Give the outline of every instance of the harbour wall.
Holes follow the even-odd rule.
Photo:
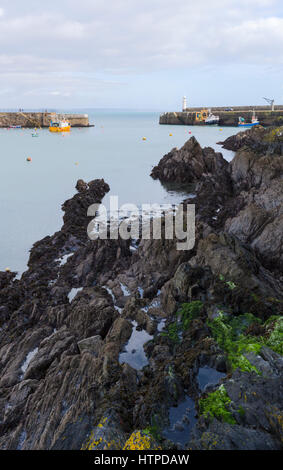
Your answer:
[[[252,115],[254,109],[257,117],[260,122],[260,124],[266,127],[276,125],[283,125],[283,106],[277,106],[274,111],[270,111],[270,107],[250,107],[234,107],[232,111],[225,111],[224,108],[211,108],[211,112],[219,116],[219,126],[237,126],[240,116],[244,118],[248,122],[250,122]],[[159,119],[159,124],[176,125],[204,125],[204,122],[196,122],[194,114],[202,109],[209,109],[207,108],[187,108],[187,110],[183,112],[171,112],[163,113]]]
[[[45,127],[49,127],[51,120],[55,120],[57,118],[61,119],[65,119],[70,122],[72,127],[90,127],[88,114],[62,114],[46,112],[22,112],[0,112],[0,128],[4,128],[12,126],[20,126],[24,128]]]

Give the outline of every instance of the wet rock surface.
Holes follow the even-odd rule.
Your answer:
[[[17,280],[12,272],[0,272],[0,449],[7,449],[197,449],[282,449],[282,245],[282,158],[277,140],[281,137],[276,130],[276,145],[266,148],[266,130],[258,129],[237,138],[237,153],[230,164],[211,149],[203,149],[191,138],[180,151],[172,150],[153,171],[153,176],[162,180],[194,183],[196,197],[185,202],[196,203],[196,242],[193,250],[177,251],[176,240],[144,240],[88,240],[86,228],[90,220],[86,215],[89,205],[100,202],[110,187],[101,179],[88,183],[78,180],[77,194],[63,205],[64,214],[62,230],[37,242],[32,248],[27,271]]]
[[[163,182],[186,183],[195,183],[205,174],[216,174],[224,169],[228,165],[221,153],[216,153],[213,149],[209,147],[202,149],[195,137],[191,137],[180,150],[175,148],[161,159],[158,165],[153,168],[151,175],[154,179],[158,179]]]
[[[282,449],[282,399],[283,385],[282,376],[283,360],[281,356],[269,350],[263,348],[260,356],[249,355],[249,360],[256,365],[260,375],[255,373],[249,374],[237,370],[225,383],[225,388],[231,400],[230,404],[231,414],[235,420],[235,424],[229,426],[226,422],[221,424],[216,420],[202,418],[192,433],[189,447],[193,449],[229,449],[260,450]]]

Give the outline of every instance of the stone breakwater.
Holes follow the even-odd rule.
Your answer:
[[[56,118],[56,113],[42,112],[0,112],[0,128],[7,128],[13,126],[20,126],[24,128],[45,127],[49,127],[51,120]],[[60,114],[59,117],[65,119],[69,121],[72,127],[90,127],[89,118],[87,114]]]
[[[174,149],[162,159],[152,174],[162,181],[184,181],[182,174],[187,175],[187,184],[194,184],[195,197],[187,200],[196,204],[196,245],[191,251],[177,251],[176,240],[89,240],[86,234],[88,205],[100,202],[110,188],[103,180],[78,181],[76,195],[63,204],[63,225],[60,231],[35,243],[31,250],[27,271],[17,280],[14,272],[0,272],[0,449],[85,449],[92,450],[115,449],[282,449],[283,424],[282,268],[283,174],[282,136],[282,129],[254,129],[224,143],[237,149],[234,160],[228,163],[212,149],[204,149],[192,138],[179,151]]]
[[[202,108],[196,108],[185,112],[167,112],[162,114],[159,119],[159,124],[170,125],[206,125],[195,121],[195,113]],[[250,122],[252,115],[252,109],[250,108],[246,109],[245,107],[238,110],[236,108],[232,111],[224,111],[223,108],[213,108],[212,112],[220,117],[219,122],[219,126],[238,126],[239,116],[243,117],[248,122]],[[277,109],[273,112],[266,109],[256,109],[256,113],[261,125],[266,127],[271,126],[278,126],[283,124],[283,109]]]

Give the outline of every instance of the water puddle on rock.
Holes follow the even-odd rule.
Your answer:
[[[160,299],[156,298],[157,299],[154,299],[146,306],[140,309],[146,313],[151,309],[158,309],[162,306],[161,305]],[[140,294],[142,293],[139,290]]]
[[[162,332],[164,330],[166,322],[166,319],[162,319],[158,322],[157,329],[158,332]]]
[[[112,290],[108,287],[104,285],[105,286],[101,286],[111,295],[112,298],[115,310],[116,310],[121,314],[123,309],[120,307],[116,305],[116,299]]]
[[[138,240],[136,239],[131,239],[130,249],[133,253],[134,252],[138,250]]]
[[[54,260],[57,262],[58,262],[60,267],[64,266],[67,262],[70,257],[73,256],[74,253],[70,253],[63,255],[58,259]]]
[[[69,304],[70,303],[71,303],[74,298],[77,294],[79,292],[84,288],[82,287],[78,288],[72,288],[68,295]]]
[[[183,449],[190,439],[190,434],[197,420],[196,417],[195,402],[190,397],[186,396],[185,400],[176,407],[171,407],[169,410],[169,418],[170,426],[164,429],[162,433],[164,437],[176,444],[180,444]],[[208,385],[215,385],[219,383],[220,379],[226,376],[226,374],[218,371],[208,366],[205,366],[198,369],[197,382],[202,393]]]
[[[207,386],[210,385],[215,385],[219,383],[220,379],[226,376],[226,374],[218,371],[208,366],[204,366],[204,367],[199,368],[197,379],[198,384],[201,391],[204,391]]]
[[[132,334],[128,342],[125,347],[125,349],[119,356],[119,360],[120,364],[127,363],[136,370],[140,370],[149,363],[145,353],[143,346],[147,342],[153,338],[147,331],[143,330],[137,330],[137,321],[132,321],[133,329]]]
[[[141,299],[142,297],[143,299],[144,291],[141,287],[138,287],[138,291]]]
[[[22,373],[20,378],[24,378],[23,377],[30,363],[37,353],[38,351],[38,347],[36,347],[36,348],[28,353],[26,357],[24,362],[21,367],[21,371]]]
[[[186,445],[190,438],[190,434],[192,429],[197,421],[195,416],[196,414],[194,401],[190,397],[186,396],[184,401],[180,403],[177,407],[171,407],[169,410],[169,418],[170,426],[164,429],[162,433],[165,438],[173,442],[182,446],[182,449]]]
[[[131,294],[131,293],[127,286],[124,284],[120,282],[120,287],[124,296],[130,296]]]

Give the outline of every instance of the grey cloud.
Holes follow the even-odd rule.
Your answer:
[[[187,1],[181,0],[114,0],[107,2],[100,0],[66,0],[45,2],[14,0],[11,2],[5,1],[0,3],[0,41],[1,45],[0,62],[0,86],[4,89],[7,76],[14,87],[20,81],[24,93],[35,88],[42,91],[42,81],[49,80],[49,89],[57,91],[59,85],[56,74],[64,71],[68,73],[68,77],[64,76],[63,88],[70,88],[69,94],[77,86],[93,90],[95,86],[104,85],[110,81],[96,79],[92,76],[76,76],[77,73],[94,74],[104,73],[109,74],[149,73],[154,70],[190,68],[213,64],[283,64],[283,20],[279,2],[275,0],[194,0]],[[113,79],[114,85],[120,81]]]

